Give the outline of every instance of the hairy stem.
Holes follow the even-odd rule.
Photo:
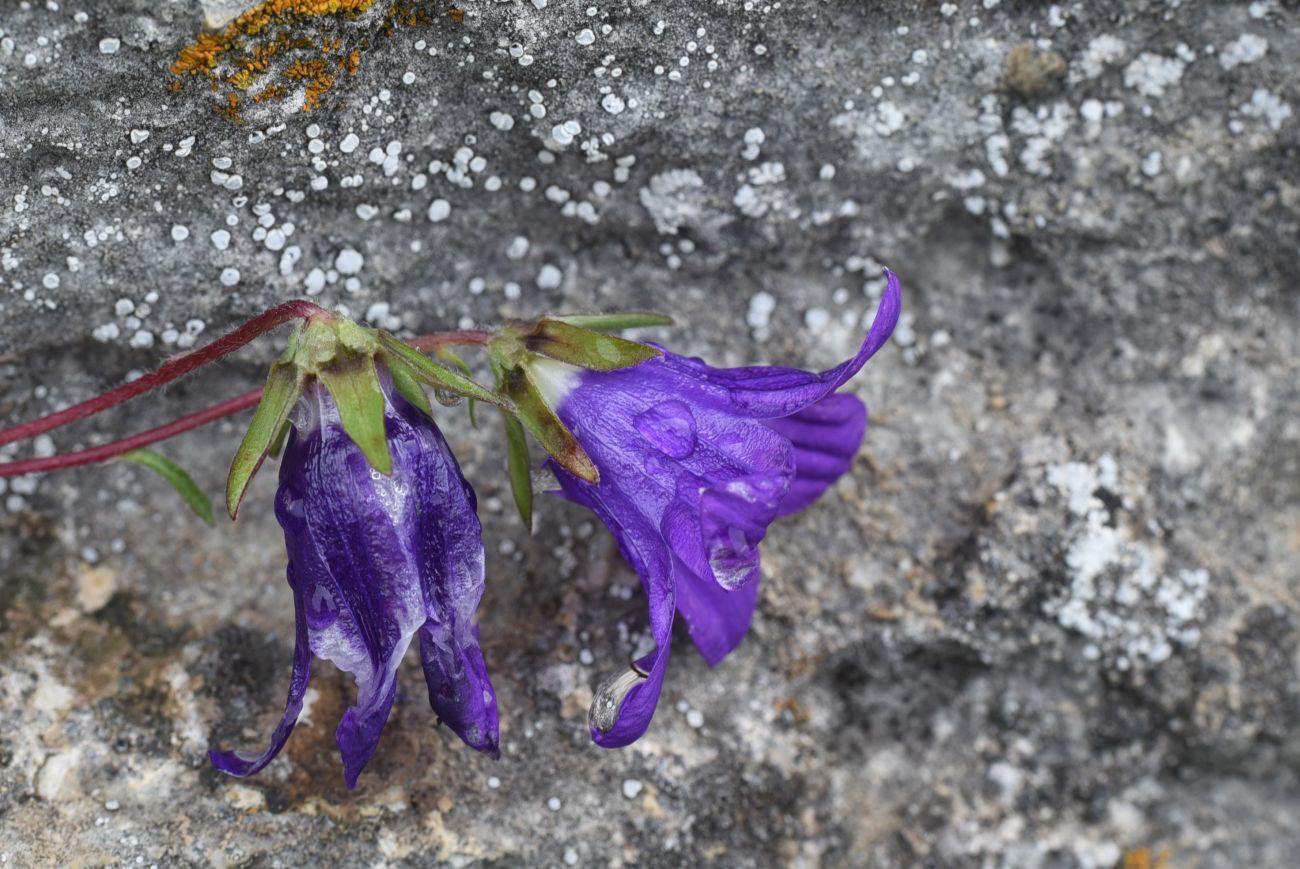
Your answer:
[[[305,300],[296,300],[275,307],[251,319],[202,348],[169,359],[154,371],[136,380],[64,410],[0,431],[0,445],[36,436],[118,405],[184,376],[244,346],[263,334],[292,319],[305,318],[325,312],[323,308]]]
[[[170,360],[157,370],[129,384],[72,407],[0,433],[0,444],[34,436],[109,408],[180,377],[243,346],[260,335],[291,319],[312,316],[324,310],[310,302],[295,301],[273,308],[199,350]],[[46,457],[0,463],[0,478],[57,470],[104,461],[172,437],[256,405],[264,391],[259,388],[147,431],[100,446]],[[480,331],[454,331],[419,336],[408,341],[411,346],[423,352],[435,352],[442,347],[471,344],[483,345],[493,337],[493,333]]]
[[[418,336],[404,341],[411,347],[425,353],[435,352],[446,347],[468,345],[485,345],[495,336],[493,332],[478,330],[459,330],[457,331],[441,332]]]
[[[150,430],[116,441],[96,447],[47,457],[0,463],[0,478],[68,468],[107,460],[166,439],[254,406],[260,399],[263,391],[259,388]]]

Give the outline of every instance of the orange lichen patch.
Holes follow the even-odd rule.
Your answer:
[[[252,97],[253,101],[259,104],[263,102],[276,99],[284,95],[285,89],[278,85],[273,83],[266,86]]]
[[[1125,850],[1122,857],[1122,869],[1171,869],[1172,851],[1168,848],[1163,848],[1157,853],[1153,854],[1151,848],[1144,847]]]
[[[177,76],[200,76],[208,81],[213,92],[227,92],[227,103],[217,110],[238,120],[238,99],[229,100],[237,92],[247,92],[255,105],[302,94],[304,112],[317,107],[343,74],[355,75],[370,44],[367,32],[353,38],[335,35],[314,39],[301,32],[310,21],[328,16],[343,16],[355,21],[375,5],[376,0],[267,0],[243,13],[218,32],[200,34],[193,43],[179,51],[170,71]],[[377,27],[386,34],[396,26],[415,26],[429,22],[426,14],[402,2],[390,3]],[[328,63],[324,56],[334,54],[336,59]],[[354,42],[350,52],[344,41]],[[179,82],[172,83],[172,90],[179,89]]]
[[[345,70],[350,75],[355,75],[360,65],[361,54],[359,50],[355,50],[345,56],[338,59],[339,66]]]

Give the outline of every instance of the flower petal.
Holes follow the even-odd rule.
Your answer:
[[[349,788],[373,754],[396,695],[396,671],[415,634],[430,619],[451,623],[435,587],[466,582],[478,592],[467,597],[462,588],[451,592],[455,607],[467,607],[470,618],[482,588],[482,543],[472,501],[447,446],[429,419],[392,393],[385,427],[394,464],[390,476],[375,472],[339,424],[337,409],[326,392],[319,388],[309,393],[317,418],[298,427],[285,450],[276,508],[299,586],[312,652],[355,676],[358,692],[357,704],[346,711],[336,731]],[[468,571],[458,565],[468,558]]]
[[[850,468],[864,437],[867,425],[867,410],[862,401],[852,394],[844,393],[830,396],[788,417],[766,420],[768,426],[791,441],[794,448],[795,475],[780,507],[779,516],[789,515],[807,507]]]
[[[435,427],[420,424],[423,418],[400,397],[394,401],[420,442],[411,449],[411,460],[419,481],[415,494],[417,506],[410,555],[420,567],[427,619],[420,629],[420,650],[431,706],[437,715],[470,747],[498,758],[499,720],[495,697],[479,644],[479,634],[473,620],[484,590],[484,557],[481,526],[476,514],[476,497],[443,437]],[[408,449],[403,438],[390,426],[396,456],[404,457]]]
[[[672,559],[662,533],[648,521],[633,497],[611,486],[588,484],[559,467],[553,468],[566,498],[591,509],[613,534],[624,558],[640,577],[648,600],[650,626],[656,645],[654,652],[639,659],[631,672],[624,670],[601,685],[596,692],[590,715],[590,729],[593,740],[604,748],[618,748],[629,744],[645,734],[656,708],[671,651],[671,635],[675,609]]]
[[[779,471],[759,473],[729,480],[721,485],[708,488],[699,495],[699,528],[708,561],[708,572],[699,575],[713,577],[722,588],[733,590],[758,578],[760,565],[759,544],[765,536],[768,526],[775,520],[790,483],[789,463]],[[681,546],[673,539],[673,551],[681,551]]]
[[[296,634],[292,674],[284,713],[271,738],[269,745],[259,754],[253,755],[238,751],[209,751],[210,762],[219,770],[236,777],[246,777],[259,772],[277,756],[287,741],[301,712],[304,696],[310,680],[312,656],[310,651],[307,627],[300,594],[294,589]],[[294,586],[290,565],[290,586]]]
[[[693,641],[710,666],[714,666],[739,644],[747,630],[757,598],[758,586],[758,552],[756,544],[753,549],[753,579],[732,591],[722,587],[716,579],[716,572],[710,567],[700,521],[685,504],[679,503],[669,509],[664,520],[664,535],[673,546],[675,603],[686,622]]]
[[[442,631],[429,624],[420,631],[420,652],[429,693],[430,704],[442,723],[447,724],[469,747],[499,759],[499,721],[496,699],[478,643],[478,628],[472,630],[473,645],[466,646],[440,635]]]
[[[344,763],[345,781],[349,790],[355,788],[359,775],[374,753],[396,697],[396,670],[411,641],[408,635],[374,671],[355,674],[358,688],[358,703],[344,712],[336,731],[336,739]]]
[[[738,414],[765,419],[788,416],[832,394],[860,370],[867,360],[883,347],[893,332],[899,316],[901,304],[899,281],[892,272],[887,272],[887,285],[875,316],[862,345],[854,356],[834,368],[818,373],[776,366],[760,366],[726,369],[713,368],[700,359],[679,356],[666,351],[661,360],[644,363],[631,371],[660,364],[697,381],[701,391],[708,390]]]

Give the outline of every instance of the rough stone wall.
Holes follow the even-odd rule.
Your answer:
[[[646,739],[616,753],[591,746],[584,719],[592,688],[646,632],[641,591],[605,532],[580,510],[547,498],[531,541],[510,512],[499,439],[449,411],[443,426],[479,490],[490,559],[481,635],[503,708],[503,759],[494,765],[434,727],[413,661],[378,754],[353,795],[344,791],[332,730],[353,689],[345,676],[318,665],[308,712],[281,759],[253,781],[228,780],[207,767],[208,746],[260,740],[281,711],[293,620],[271,505],[273,473],[260,477],[236,526],[202,527],[159,481],[123,464],[0,484],[0,865],[730,865],[1105,867],[1299,865],[1300,543],[1299,119],[1300,17],[1293,2],[725,0],[470,0],[461,8],[418,2],[300,21],[301,53],[354,58],[306,112],[313,76],[293,78],[279,56],[247,91],[168,71],[203,23],[197,2],[6,0],[0,12],[0,417],[15,422],[85,398],[283,299],[306,296],[388,328],[425,331],[553,310],[662,309],[681,325],[647,334],[714,361],[828,365],[854,347],[881,289],[881,263],[902,275],[905,314],[893,342],[851,385],[872,406],[872,425],[855,470],[816,506],[768,535],[762,598],[750,637],[712,671],[680,636],[659,712]],[[102,441],[254,386],[277,346],[270,340],[147,403],[3,454],[11,458]],[[167,450],[215,492],[239,434],[235,421],[178,439]]]

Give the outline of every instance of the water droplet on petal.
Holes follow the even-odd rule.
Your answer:
[[[686,458],[694,452],[697,444],[697,423],[689,407],[681,401],[671,400],[663,402],[640,414],[634,419],[634,425],[645,440],[665,455],[678,460]]]

